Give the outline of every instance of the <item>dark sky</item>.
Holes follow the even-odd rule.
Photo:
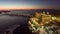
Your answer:
[[[1,11],[3,9],[39,9],[43,8],[50,9],[60,9],[60,0],[0,0],[0,7]]]

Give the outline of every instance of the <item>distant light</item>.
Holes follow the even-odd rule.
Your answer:
[[[52,20],[55,20],[56,18],[57,17],[52,17]]]

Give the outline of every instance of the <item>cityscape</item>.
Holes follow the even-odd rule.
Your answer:
[[[60,34],[60,0],[0,0],[0,34]]]

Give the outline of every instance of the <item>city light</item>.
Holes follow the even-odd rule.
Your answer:
[[[30,31],[31,29],[32,33],[39,32],[37,33],[44,34],[42,33],[47,34],[49,33],[50,34],[55,32],[52,30],[51,31],[48,29],[52,29],[55,28],[56,24],[54,27],[52,23],[54,23],[52,22],[58,20],[58,23],[60,21],[59,18],[55,17],[54,18],[51,14],[50,15],[48,11],[47,14],[45,12],[41,13],[36,12],[35,17],[34,15],[31,19],[30,17],[29,25],[30,24],[29,28],[31,28]]]

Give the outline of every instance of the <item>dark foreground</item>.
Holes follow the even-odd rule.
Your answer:
[[[24,33],[28,34],[32,32],[29,31],[27,24],[29,23],[27,23],[29,19],[25,17],[18,16],[14,16],[4,15],[0,15],[0,34],[8,33],[13,34],[17,34],[17,33],[21,34],[19,33],[24,34],[22,33],[26,34]]]

